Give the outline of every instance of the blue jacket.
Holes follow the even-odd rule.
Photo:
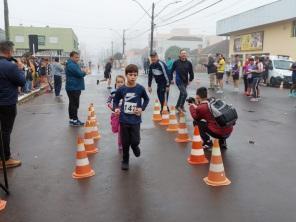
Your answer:
[[[25,76],[23,71],[19,70],[16,64],[11,62],[4,58],[0,58],[0,105],[3,106],[15,105],[17,103],[18,97],[18,87],[22,87],[26,84]]]
[[[151,87],[152,81],[154,77],[156,82],[159,85],[166,86],[170,86],[170,83],[172,79],[167,67],[165,63],[159,60],[158,62],[154,64],[152,63],[149,68],[148,85],[148,87]]]
[[[85,90],[85,87],[84,78],[86,74],[85,72],[81,71],[81,69],[79,65],[73,61],[74,60],[69,59],[66,64],[66,70],[65,68],[66,78],[66,91],[78,91]]]

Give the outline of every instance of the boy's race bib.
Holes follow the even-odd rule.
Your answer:
[[[125,102],[124,105],[124,113],[129,114],[134,114],[136,110],[137,106],[137,103],[127,102]]]

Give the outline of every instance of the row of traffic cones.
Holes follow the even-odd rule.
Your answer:
[[[165,131],[172,132],[178,132],[175,142],[179,143],[183,143],[192,142],[192,147],[190,155],[187,160],[189,164],[196,165],[205,164],[210,163],[205,156],[203,148],[202,141],[198,127],[194,127],[194,134],[192,140],[189,137],[185,114],[182,112],[179,113],[179,124],[177,120],[175,108],[173,105],[170,109],[170,114],[168,111],[166,103],[164,105],[162,115],[160,112],[160,105],[158,100],[156,98],[154,108],[153,117],[153,121],[158,122],[163,126],[169,126]],[[205,183],[211,186],[219,186],[228,185],[231,183],[227,177],[225,176],[224,167],[218,140],[215,138],[214,143],[212,150],[212,154],[209,172],[207,177],[204,178]]]
[[[95,112],[93,104],[90,104],[90,105],[88,109],[88,117],[84,127],[84,138],[78,136],[77,141],[76,165],[75,168],[74,173],[73,171],[72,176],[74,179],[78,179],[87,178],[95,175],[95,171],[91,168],[89,161],[88,156],[89,155],[95,154],[99,152],[99,150],[95,145],[95,141],[97,141],[101,138],[98,128],[98,123]]]

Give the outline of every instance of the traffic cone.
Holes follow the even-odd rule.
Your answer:
[[[167,129],[166,130],[166,131],[171,132],[177,132],[178,130],[178,124],[176,114],[175,107],[173,106],[171,106],[170,110],[169,125]]]
[[[2,200],[0,198],[0,211],[4,210],[6,206],[7,202],[8,201]]]
[[[185,114],[182,112],[180,112],[179,115],[180,118],[178,126],[178,134],[176,140],[175,138],[175,142],[180,143],[185,143],[190,142],[190,137],[189,139],[188,131],[186,123]]]
[[[160,105],[158,99],[156,99],[155,102],[153,116],[152,120],[156,122],[161,121],[162,119],[161,113],[160,112],[160,108],[161,110]]]
[[[94,121],[96,125],[98,124],[97,121],[96,115],[94,111],[89,111],[88,114],[88,120],[90,121]]]
[[[208,177],[204,178],[204,180],[207,185],[214,186],[222,186],[229,185],[231,182],[225,175],[224,167],[220,149],[218,139],[215,139],[214,141],[214,145],[212,149],[212,154],[210,166],[209,170]]]
[[[170,114],[168,110],[168,108],[166,102],[165,102],[163,107],[162,114],[162,119],[160,123],[160,125],[164,126],[168,126],[169,124]]]
[[[93,133],[93,128],[91,124],[91,121],[86,121],[85,125],[84,142],[85,150],[87,154],[94,154],[98,152],[98,148],[96,148],[94,144]]]
[[[202,141],[200,135],[199,128],[197,127],[195,127],[194,131],[194,135],[192,141],[192,145],[191,154],[188,159],[188,161],[189,163],[194,165],[197,164],[205,164],[209,162],[206,158],[204,152],[202,145]]]
[[[72,176],[74,179],[78,179],[90,177],[95,175],[95,173],[93,169],[91,167],[84,147],[84,143],[82,138],[80,137],[78,137],[77,144],[76,164],[75,170],[72,174]]]
[[[95,121],[93,120],[90,121],[90,122],[92,129],[92,135],[93,139],[98,140],[102,137],[101,136],[99,132],[98,127]]]

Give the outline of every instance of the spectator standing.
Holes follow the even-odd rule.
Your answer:
[[[216,63],[217,69],[217,73],[216,77],[217,79],[217,83],[219,88],[217,92],[218,93],[223,93],[223,86],[224,88],[223,78],[225,70],[225,60],[222,54],[218,54],[217,61],[217,65]]]
[[[232,67],[232,75],[234,87],[234,92],[239,92],[239,84],[240,74],[241,64],[240,59],[238,55],[236,55],[235,58],[234,63]]]
[[[208,64],[204,64],[204,65],[207,69],[208,74],[210,83],[209,89],[215,89],[217,67],[215,66],[215,62],[214,58],[210,55],[208,57]]]
[[[78,63],[80,58],[79,54],[74,51],[70,53],[70,59],[67,61],[66,66],[65,73],[66,71],[66,89],[69,100],[69,105],[68,109],[69,115],[69,125],[72,126],[82,126],[85,124],[79,120],[78,116],[78,112],[80,100],[81,91],[86,89],[85,88],[84,77],[88,74],[90,74],[89,70],[85,68],[81,68]]]
[[[54,82],[55,96],[58,97],[63,96],[60,93],[62,86],[62,75],[64,74],[64,70],[63,66],[59,63],[59,59],[60,58],[56,57],[51,65],[52,74],[54,77]]]
[[[6,167],[16,167],[21,165],[21,161],[13,159],[11,156],[10,141],[10,137],[12,132],[15,119],[17,111],[16,105],[18,97],[18,87],[23,87],[26,82],[25,77],[23,72],[24,66],[23,64],[17,61],[12,57],[13,53],[13,48],[14,44],[10,41],[2,41],[0,44],[0,117],[2,132],[3,143],[3,147],[5,155]],[[3,166],[1,164],[0,168]]]

